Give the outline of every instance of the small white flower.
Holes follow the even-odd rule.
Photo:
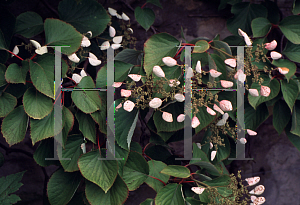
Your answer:
[[[240,29],[238,29],[238,31],[239,35],[244,37],[244,42],[245,40],[246,45],[251,46],[252,44],[252,43],[249,37],[245,32]]]
[[[219,102],[219,104],[220,108],[224,111],[232,111],[232,103],[230,101],[226,100],[223,100]]]
[[[140,81],[141,77],[141,75],[135,74],[129,74],[128,77],[129,77],[136,82]]]
[[[177,65],[177,61],[173,58],[171,57],[164,57],[163,59],[162,57],[162,62],[163,60],[164,64],[170,67],[174,67],[173,66]]]
[[[275,60],[279,59],[283,56],[281,54],[275,51],[272,51],[270,54],[272,59]]]
[[[172,114],[167,112],[163,112],[162,117],[166,122],[173,122]]]
[[[121,15],[120,14],[116,14],[116,17],[119,19],[123,19]]]
[[[226,62],[224,63],[232,67],[236,67],[236,59],[234,58],[230,58],[228,59],[227,59],[223,62]]]
[[[246,177],[245,182],[246,180],[250,187],[251,186],[255,185],[260,181],[260,177],[258,176],[255,177],[247,178]]]
[[[196,143],[197,146],[200,150],[201,148],[201,144],[200,143]]]
[[[124,97],[129,97],[131,94],[131,90],[129,90],[121,89],[121,96]]]
[[[116,31],[114,27],[110,26],[109,29],[109,33],[110,37],[114,37],[116,35]]]
[[[186,78],[192,78],[194,76],[193,69],[190,67],[188,67],[186,71]]]
[[[252,190],[248,193],[251,194],[260,195],[264,192],[265,188],[263,185],[259,185],[257,186]]]
[[[169,79],[169,86],[171,87],[175,87],[179,85],[180,85],[180,81],[179,81],[175,79],[171,79],[170,81]],[[174,84],[175,84],[175,85],[174,86]]]
[[[179,116],[178,114],[177,121],[178,122],[183,122],[185,119],[185,115],[184,114],[180,114]]]
[[[273,40],[273,41],[269,43],[265,43],[265,48],[268,50],[274,50],[275,49],[277,45],[277,41],[275,40]]]
[[[30,40],[30,41],[36,49],[41,47],[41,46],[38,42],[34,40]]]
[[[122,42],[122,38],[124,37],[121,36],[116,36],[112,39],[115,44],[120,44]]]
[[[247,133],[252,136],[258,135],[256,134],[258,133],[249,129],[247,129]]]
[[[205,188],[199,187],[192,187],[191,190],[197,194],[202,194],[204,192]]]
[[[225,88],[229,88],[233,86],[233,82],[224,80],[220,80],[221,86]]]
[[[131,28],[126,29],[131,32],[132,35],[133,33],[133,29]]]
[[[88,75],[86,73],[83,68],[80,73],[81,77],[84,77]]]
[[[211,76],[214,78],[215,78],[219,77],[222,73],[217,71],[213,69],[210,69],[209,71]]]
[[[211,108],[207,106],[207,109],[206,109],[209,114],[212,115],[216,115],[216,112],[211,109]]]
[[[213,143],[211,141],[210,143],[210,149],[214,148],[213,147]]]
[[[154,66],[153,68],[153,72],[156,76],[161,77],[165,77],[165,73],[164,72],[161,68],[160,66]]]
[[[76,63],[78,63],[80,60],[76,54],[77,53],[74,53],[68,56],[68,58],[72,61]]]
[[[115,110],[118,111],[118,108],[119,110],[122,106],[122,103],[120,103],[116,108],[115,106]]]
[[[149,102],[149,106],[152,108],[156,108],[155,109],[161,106],[162,104],[162,100],[159,98],[154,98]]]
[[[110,45],[109,41],[104,41],[100,47],[101,50],[107,50],[110,46]]]
[[[37,54],[42,55],[48,52],[47,47],[48,46],[44,46],[37,48],[35,51]]]
[[[122,15],[122,19],[125,21],[129,21],[130,19],[123,11]]]
[[[283,75],[287,74],[289,71],[289,69],[285,67],[278,67],[278,71]]]
[[[116,88],[118,88],[124,83],[120,82],[114,82],[112,86]]]
[[[111,45],[114,50],[115,50],[121,47],[121,44],[113,44]]]
[[[199,120],[195,115],[192,119],[191,125],[193,129],[194,128],[195,128],[200,125],[200,121]]]
[[[12,52],[13,53],[17,55],[19,53],[19,49],[18,46],[15,46]],[[11,57],[15,56],[13,55],[12,53]]]
[[[214,103],[213,109],[217,111],[223,115],[225,113],[215,104]]]
[[[185,96],[183,94],[179,93],[178,93],[174,95],[174,98],[177,100],[175,101],[182,102],[185,100]]]
[[[211,161],[213,161],[216,155],[217,151],[212,151],[211,154]]]
[[[117,15],[117,11],[114,9],[109,7],[108,10],[109,14],[112,16],[116,16]]]
[[[82,150],[83,154],[87,153],[86,152],[86,148],[85,143],[82,143],[80,147]]]
[[[195,68],[196,72],[201,73],[201,62],[198,60]]]
[[[263,86],[261,85],[260,95],[266,97],[268,97],[269,96],[271,91],[269,87],[265,86]]]
[[[98,59],[93,53],[89,52],[89,56],[88,60],[89,58],[89,63],[93,66],[97,66],[101,64],[101,60],[98,60]]]
[[[80,82],[82,78],[83,77],[77,74],[73,74],[72,77],[72,78],[77,84],[80,83]]]
[[[240,140],[239,140],[241,144],[246,144],[247,142],[246,138],[240,138]]]
[[[88,47],[92,44],[91,43],[87,37],[85,36],[83,36],[83,38],[81,42],[81,46],[84,47]]]
[[[124,102],[123,109],[127,111],[127,112],[131,112],[135,106],[134,102],[133,102],[129,100],[128,100]]]
[[[258,90],[256,89],[250,89],[248,90],[250,94],[250,95],[254,97],[258,97],[259,95]]]

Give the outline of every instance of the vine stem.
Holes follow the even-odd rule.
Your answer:
[[[209,46],[212,48],[220,52],[221,52],[230,57],[233,58],[233,56],[225,52],[224,51],[213,46]]]
[[[165,185],[163,186],[166,186],[166,183],[159,179],[155,177],[148,175],[148,176],[161,182]]]
[[[7,51],[11,54],[15,56],[21,60],[23,61],[25,59],[23,59],[16,54],[15,54],[12,52],[8,50],[5,51]]]
[[[143,9],[147,3],[148,2],[144,3],[141,7],[141,9]]]

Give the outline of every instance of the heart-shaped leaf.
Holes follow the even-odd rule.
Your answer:
[[[1,96],[0,94],[0,117],[4,117],[14,109],[14,108],[17,104],[17,99],[12,95],[8,93],[4,92],[4,94],[3,92]]]
[[[154,22],[155,20],[155,14],[152,9],[148,8],[142,8],[138,6],[137,6],[134,11],[135,17],[138,23],[147,31]]]
[[[286,114],[290,112],[288,105],[282,100],[280,100],[276,102],[273,109],[276,112],[273,112],[273,125],[276,130],[278,133],[280,135],[288,123],[292,115]]]
[[[162,188],[157,194],[155,200],[155,204],[158,205],[183,205],[185,204],[184,201],[181,189],[182,189],[182,185],[181,184],[173,183],[171,184],[169,184]]]
[[[255,38],[258,37],[262,37],[266,35],[270,30],[272,26],[272,25],[267,18],[260,17],[258,18],[254,18],[256,19],[252,20],[251,25],[253,33],[253,37]]]
[[[300,29],[298,25],[300,24],[300,16],[296,15],[292,15],[285,18],[280,22],[278,26],[286,38],[290,41],[295,44],[300,44]]]
[[[43,31],[44,27],[44,25],[42,17],[38,14],[34,12],[28,11],[30,12],[25,12],[19,15],[16,19],[16,24],[15,33],[18,34],[19,34],[27,38],[31,38],[31,37],[35,36]]]

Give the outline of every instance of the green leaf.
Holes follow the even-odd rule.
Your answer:
[[[136,152],[131,151],[129,154],[128,158],[124,167],[123,173],[123,177],[122,177],[126,184],[129,190],[132,191],[136,190],[141,184],[145,182],[148,177],[149,171],[149,167],[146,161],[142,155]]]
[[[90,115],[84,113],[79,110],[78,111],[75,115],[79,123],[79,130],[82,132],[83,136],[91,141],[95,144],[97,143],[96,140],[96,132],[95,123],[93,119]],[[77,90],[76,92],[78,92]]]
[[[2,6],[1,5],[0,12],[0,17],[1,21],[0,26],[0,49],[5,49],[3,50],[9,49],[14,32],[16,19],[15,18],[13,14],[9,12],[9,10]],[[2,33],[2,37],[1,35]],[[2,59],[2,56],[1,57]]]
[[[300,45],[294,44],[289,41],[288,41],[283,51],[282,50],[282,54],[283,54],[291,60],[295,62],[300,63],[299,54],[300,56]]]
[[[282,100],[280,100],[276,102],[273,109],[273,125],[276,130],[278,133],[280,135],[288,123],[291,117],[291,115],[290,114],[286,114],[290,112],[289,108],[286,103]]]
[[[161,8],[163,8],[161,5],[159,0],[148,0],[145,2],[150,3],[157,6]]]
[[[65,122],[64,125],[62,133],[62,147],[64,148],[65,145],[67,140],[68,133],[72,130],[74,123],[74,117],[71,111],[67,108],[63,106],[63,116],[62,116]]]
[[[7,84],[5,77],[5,73],[7,68],[6,67],[6,66],[0,63],[0,87],[2,87],[2,86]]]
[[[182,185],[181,184],[173,183],[171,184],[169,184],[162,188],[157,194],[155,200],[155,204],[158,205],[183,205],[185,204],[184,201],[181,189],[182,189]]]
[[[190,175],[190,171],[187,167],[175,165],[170,165],[166,167],[161,171],[161,173],[169,175],[174,177],[185,178],[189,177]]]
[[[8,47],[5,41],[5,38],[3,33],[0,29],[0,50],[8,50],[7,47]]]
[[[142,9],[141,7],[137,6],[134,11],[135,17],[138,23],[147,31],[154,22],[155,20],[155,14],[152,9],[148,8],[144,8]]]
[[[215,116],[210,115],[206,110],[207,108],[204,106],[200,107],[198,107],[199,111],[196,115],[198,118],[200,122],[200,125],[196,127],[195,132],[198,133],[204,128],[208,125],[214,120]],[[208,106],[211,107],[212,109],[212,106]]]
[[[144,182],[146,183],[157,192],[159,192],[164,186],[164,184],[156,179],[152,178],[153,177],[157,178],[161,180],[166,183],[167,183],[170,177],[171,176],[161,173],[160,173],[167,165],[164,163],[163,162],[154,160],[150,160],[149,162],[148,160],[149,170],[149,176],[153,176],[152,177],[148,177],[146,181]]]
[[[122,149],[116,142],[115,147],[115,158],[120,158],[124,160],[117,160],[119,169],[118,170],[119,175],[122,177],[123,175],[123,168],[128,158],[129,152],[129,151]]]
[[[0,151],[0,167],[2,167],[4,163],[5,160],[3,155]]]
[[[300,105],[299,101],[296,101],[296,102],[293,108],[292,115],[292,126],[290,132],[293,134],[300,136],[300,125],[299,127],[300,121],[299,122],[300,116]]]
[[[294,0],[292,13],[295,15],[298,15],[300,12],[300,1],[298,0]]]
[[[33,84],[36,88],[39,91],[47,96],[53,98],[54,100],[54,70],[53,68],[55,64],[55,56],[51,54],[47,53],[37,58],[36,63],[29,59],[30,75]],[[63,78],[68,69],[66,62],[62,60],[62,73],[61,77]]]
[[[161,66],[165,64],[162,62],[162,58],[168,56],[174,56],[178,48],[175,46],[179,46],[180,42],[174,37],[166,33],[161,33],[153,35],[145,42],[144,50],[145,52],[144,59],[144,65],[145,71],[148,77],[152,72],[152,70],[155,65]]]
[[[82,178],[80,172],[75,172],[71,173],[65,172],[62,168],[53,173],[53,174],[50,178],[47,187],[47,191],[49,202],[52,204],[66,204],[71,200],[77,189],[79,185]]]
[[[98,91],[73,91],[71,95],[73,101],[76,106],[82,111],[87,114],[92,113],[98,110],[101,106],[101,99],[100,99]],[[77,86],[76,88],[84,89],[85,88],[95,88],[94,82],[90,76],[86,76],[82,78],[80,82]]]
[[[27,62],[22,61],[23,67],[19,67],[16,63],[10,64],[7,69],[5,75],[6,81],[9,83],[21,83],[25,84],[26,82],[26,75],[29,69],[28,62]],[[27,65],[25,64],[27,63]]]
[[[134,108],[131,112],[124,111],[123,106],[115,112],[115,130],[116,140],[117,142],[123,149],[128,150],[130,146],[131,141],[136,125],[138,117],[139,114],[138,109]],[[123,99],[119,99],[115,101],[115,105],[119,105],[119,104],[122,100]],[[110,109],[114,109],[112,105]]]
[[[261,123],[262,123],[268,118],[269,114],[267,107],[265,103],[260,104],[256,109],[255,111],[254,108],[250,106],[250,104],[246,101],[244,105],[245,110],[245,114],[244,118],[245,122],[245,128],[248,129],[252,130],[256,130]],[[241,122],[240,119],[239,121]]]
[[[238,35],[238,30],[239,28],[245,32],[250,36],[252,34],[251,25],[251,21],[256,18],[261,17],[267,17],[267,10],[264,6],[247,2],[243,2],[235,4],[234,4],[231,9],[231,13],[235,15],[231,18],[227,20],[227,27],[230,32],[235,35]]]
[[[117,60],[118,61],[121,61],[125,63],[128,63],[134,65],[138,65],[140,64],[140,60],[139,57],[141,56],[142,52],[134,49],[125,49],[123,50],[116,55],[114,61],[115,59],[115,64]]]
[[[221,57],[223,64],[225,64],[224,61],[224,60],[228,58],[228,55],[224,54],[224,52],[230,55],[232,55],[231,49],[230,48],[228,44],[229,43],[223,42],[225,41],[214,40],[212,43],[212,45],[216,48],[220,49],[222,51],[217,50],[213,51],[220,56],[217,56],[220,58]]]
[[[117,176],[118,170],[118,164],[116,160],[99,160],[100,156],[99,152],[100,151],[96,150],[87,153],[81,156],[78,161],[78,165],[81,173],[85,178],[101,187],[104,191],[106,194],[113,184]],[[105,157],[106,150],[105,149],[101,149],[101,158]]]
[[[73,0],[64,0],[59,3],[58,10],[60,19],[70,24],[76,28],[76,30],[83,34],[91,31],[94,37],[100,35],[106,28],[111,19],[110,18],[103,6],[96,1],[92,0],[79,1]]]
[[[268,86],[271,90],[271,92],[269,96],[267,97],[259,95],[258,97],[251,96],[249,92],[248,96],[249,102],[254,109],[256,109],[258,105],[259,105],[264,102],[268,101],[276,97],[278,94],[280,90],[280,85],[277,79],[270,80],[270,79],[268,76],[264,75],[260,75],[264,80],[265,81],[261,84],[264,86]],[[259,83],[253,82],[251,86],[251,89],[257,89],[260,94],[260,92],[261,86],[258,84]]]
[[[17,99],[12,95],[8,93],[4,92],[4,94],[3,92],[1,96],[0,94],[0,117],[4,117],[12,111],[17,104]]]
[[[266,7],[268,11],[268,15],[267,19],[272,23],[277,25],[280,20],[280,12],[281,12],[279,8],[278,7],[277,3],[269,0],[267,0],[261,3],[261,4]]]
[[[28,124],[28,117],[25,112],[23,106],[21,105],[16,108],[7,115],[3,120],[1,128],[3,136],[6,140],[6,141],[10,146],[16,144],[20,142],[24,139],[26,132]]]
[[[5,205],[11,205],[16,203],[22,200],[17,195],[13,194],[12,193],[16,192],[23,184],[20,182],[25,172],[25,171],[9,175],[5,177],[6,176],[1,177],[0,180],[1,187],[0,188],[0,204]]]
[[[57,135],[62,129],[64,125],[64,122],[61,128],[61,130],[56,129],[55,131],[54,126],[54,108],[51,113],[44,118],[40,120],[32,119],[30,119],[30,124],[31,130],[30,128],[31,133],[31,137],[33,145],[37,142],[50,137]]]
[[[59,161],[55,159],[53,160],[46,160],[46,158],[54,158],[56,155],[56,153],[54,153],[55,148],[54,147],[54,138],[48,138],[46,139],[41,141],[39,145],[33,155],[33,157],[37,164],[44,167],[52,165],[55,165],[60,166],[60,165]]]
[[[300,27],[298,26],[300,23],[300,16],[296,15],[292,15],[285,18],[279,23],[279,27],[282,32],[288,40],[295,44],[300,44]]]
[[[21,14],[16,18],[16,22],[15,33],[18,34],[19,34],[27,38],[31,38],[31,37],[35,36],[40,33],[44,30],[44,25],[42,17],[38,14],[34,12],[28,11],[30,12],[25,12]]]
[[[270,30],[272,26],[272,25],[267,18],[259,17],[260,18],[255,18],[251,23],[251,27],[253,32],[253,36],[254,38],[261,37],[265,36]]]
[[[285,129],[285,132],[287,136],[294,146],[300,151],[300,140],[299,135],[292,134],[290,131],[292,123],[292,118],[291,118],[288,124]]]
[[[53,108],[53,104],[51,98],[48,97],[44,95],[38,91],[34,88],[28,88],[28,89],[25,93],[23,99],[24,108],[27,115],[34,119],[41,119],[45,117],[51,112]]]
[[[81,154],[83,154],[81,147],[81,145],[83,142],[83,137],[80,135],[71,135],[70,137],[69,135],[67,142],[65,146],[65,149],[62,150],[62,158],[69,158],[72,160],[60,160],[60,162],[66,172],[71,172],[78,171],[79,169],[77,163],[78,160]]]
[[[283,96],[284,99],[289,107],[292,113],[292,111],[293,107],[297,98],[299,92],[298,89],[298,84],[292,79],[288,82],[285,80],[281,80],[281,89]]]
[[[65,47],[60,50],[64,54],[69,55],[77,51],[81,44],[82,36],[74,27],[69,24],[68,24],[63,21],[56,19],[46,19],[44,25],[46,40],[46,44],[49,46],[71,46],[69,47]]]
[[[106,107],[102,107],[100,112],[99,110],[95,112],[90,114],[91,116],[94,120],[99,126],[99,131],[105,134],[107,134],[107,129],[106,118],[107,114],[106,111]],[[102,104],[103,102],[105,100],[102,100]]]
[[[194,48],[193,53],[202,53],[208,50],[210,46],[207,41],[203,40],[200,40],[196,42],[195,46],[198,46]]]
[[[128,189],[126,185],[122,179],[118,174],[113,185],[110,190],[106,193],[99,187],[93,183],[86,181],[86,184],[85,193],[88,200],[91,204],[101,204],[118,205],[122,205],[126,200],[128,196]]]
[[[139,204],[142,205],[153,205],[154,201],[154,199],[148,198],[146,200]]]
[[[285,76],[288,82],[290,78],[294,75],[296,71],[296,67],[295,63],[292,62],[286,59],[280,59],[278,60],[274,60],[273,59],[272,64],[278,67],[285,67],[289,69],[289,71]]]

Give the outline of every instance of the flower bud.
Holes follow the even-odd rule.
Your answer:
[[[247,133],[252,136],[258,135],[256,134],[258,133],[249,129],[247,129]]]
[[[192,128],[195,128],[200,125],[200,121],[199,120],[195,115],[192,119],[192,123],[191,124]]]
[[[185,96],[183,94],[179,93],[178,93],[174,95],[174,98],[179,102],[183,102],[185,100]]]
[[[244,37],[244,42],[245,40],[246,45],[251,46],[252,44],[252,43],[248,35],[243,31],[239,28],[238,31],[239,35]]]
[[[215,78],[219,77],[222,73],[217,71],[213,69],[210,69],[209,71],[211,76],[214,78]]]
[[[240,138],[239,140],[241,144],[246,144],[247,142],[246,138]]]
[[[162,100],[159,98],[154,98],[149,102],[149,106],[152,108],[156,108],[155,109],[161,106],[162,104]]]
[[[271,91],[269,87],[265,86],[263,86],[261,85],[260,95],[266,97],[268,97],[269,96]]]
[[[225,113],[215,104],[214,103],[213,109],[217,111],[223,115]]]
[[[101,60],[98,60],[98,59],[94,54],[90,52],[89,54],[89,58],[87,59],[89,59],[89,63],[93,66],[97,66],[101,64]]]
[[[260,195],[264,192],[265,188],[263,185],[258,185],[260,186],[257,186],[252,190],[249,192],[251,194]]]
[[[227,59],[223,62],[226,62],[224,63],[232,67],[236,67],[236,59],[234,58],[230,58],[228,59]]]
[[[224,80],[220,80],[221,86],[225,88],[229,88],[233,86],[233,82]]]
[[[109,29],[109,33],[110,37],[114,37],[116,35],[116,31],[114,27],[110,26]]]
[[[124,83],[120,82],[114,82],[112,86],[116,88],[118,88]]]
[[[77,53],[74,53],[68,56],[68,58],[72,61],[76,63],[78,63],[80,60],[76,54]]]
[[[162,117],[166,122],[173,122],[172,114],[167,112],[163,112]]]
[[[164,72],[161,68],[160,66],[154,66],[153,68],[153,72],[156,76],[161,77],[165,77],[165,73]]]
[[[275,51],[272,51],[270,54],[272,59],[275,60],[279,59],[283,56],[281,54]]]
[[[198,59],[196,66],[195,70],[197,71],[195,72],[201,73],[201,63]]]
[[[135,106],[134,102],[133,102],[129,100],[128,100],[124,102],[123,109],[127,111],[127,112],[131,112]]]
[[[115,44],[120,44],[122,42],[122,38],[124,37],[121,36],[116,36],[112,39]]]
[[[265,43],[265,48],[268,50],[274,50],[275,49],[277,45],[277,41],[275,40],[273,40],[273,41],[269,43]]]
[[[100,50],[107,50],[110,46],[110,45],[109,41],[104,41],[100,47]]]
[[[112,8],[108,8],[108,11],[111,16],[116,16],[117,15],[117,11],[116,10]]]
[[[17,55],[19,53],[19,49],[18,46],[15,46],[12,52],[13,53]],[[15,56],[13,55],[12,53],[11,57]]]
[[[83,38],[81,42],[81,46],[84,47],[88,47],[92,44],[91,43],[87,37],[85,36],[83,36]]]
[[[278,67],[279,72],[283,75],[287,74],[289,71],[289,69],[285,67]]]
[[[216,115],[216,111],[215,113],[210,107],[206,107],[208,108],[206,109],[209,114],[212,115]]]
[[[179,81],[175,79],[172,79],[168,81],[170,82],[169,85],[171,87],[175,87],[179,85],[180,85],[180,81]]]
[[[230,101],[226,100],[223,100],[219,102],[219,104],[220,108],[224,111],[232,111],[232,103]]]
[[[128,76],[133,80],[136,82],[140,81],[141,77],[141,75],[135,74],[129,74]]]
[[[173,58],[171,57],[166,57],[162,58],[162,60],[164,63],[166,65],[170,67],[177,65],[177,61]]]
[[[192,187],[191,190],[197,194],[202,194],[204,192],[205,188],[199,187]]]
[[[250,89],[248,90],[250,94],[250,95],[254,97],[258,97],[259,95],[258,90],[256,89]]]
[[[129,97],[131,94],[131,90],[129,90],[121,89],[121,96],[124,97]]]
[[[246,177],[245,182],[246,180],[250,187],[251,186],[252,186],[256,184],[260,181],[260,177],[258,176],[256,177],[247,178]]]
[[[129,21],[130,19],[123,11],[122,15],[122,19],[125,21]]]
[[[212,151],[211,154],[211,161],[213,161],[216,155],[217,151]]]
[[[178,114],[177,121],[178,122],[183,122],[185,119],[185,115],[184,114],[180,114],[179,116]]]

